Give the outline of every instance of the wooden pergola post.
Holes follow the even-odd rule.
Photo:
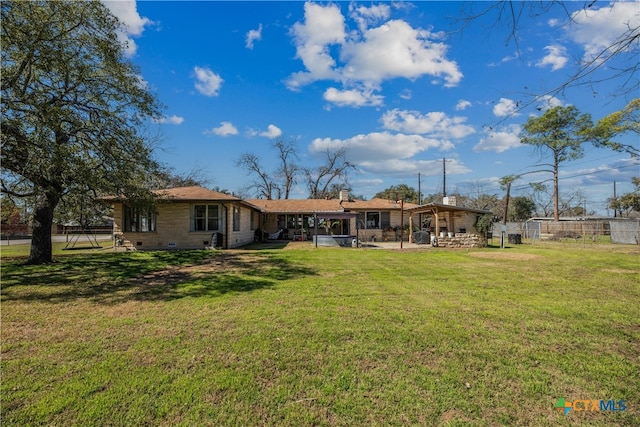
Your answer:
[[[412,228],[413,224],[413,213],[414,212],[410,211],[409,222],[410,226],[410,230]],[[409,235],[409,243],[413,243],[413,233],[410,232]]]

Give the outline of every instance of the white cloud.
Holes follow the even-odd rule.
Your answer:
[[[351,16],[359,23],[357,31],[346,29],[345,19],[338,5],[332,4],[325,6],[305,2],[305,17],[303,22],[296,22],[291,31],[296,47],[296,57],[302,60],[305,70],[291,74],[286,82],[289,89],[296,90],[315,81],[328,80],[342,83],[343,88],[325,92],[325,99],[334,99],[341,105],[362,106],[362,102],[351,100],[357,93],[364,94],[363,87],[378,92],[383,81],[398,78],[415,79],[426,75],[448,87],[457,85],[463,77],[456,62],[446,59],[448,46],[441,42],[443,34],[414,28],[403,20],[390,20],[376,27],[368,27],[373,23],[388,19],[391,9],[386,5],[367,7],[350,5]],[[373,92],[367,99],[375,100]],[[375,101],[366,105],[380,105]]]
[[[223,136],[236,135],[239,133],[237,129],[231,122],[225,121],[221,122],[219,127],[208,130],[203,133],[208,134],[214,134],[219,136]]]
[[[356,89],[345,90],[341,90],[331,87],[324,92],[323,97],[326,101],[333,103],[339,106],[350,106],[354,107],[369,106],[377,106],[383,104],[384,97],[380,95],[374,95],[371,90],[365,90],[361,91]]]
[[[138,74],[138,75],[135,76],[137,81],[136,82],[139,87],[146,90],[147,89],[149,89],[149,84],[143,77],[143,76]]]
[[[423,176],[429,175],[434,176],[439,176],[442,172],[441,160],[422,160],[400,159],[388,159],[374,162],[365,161],[358,164],[360,168],[370,173],[374,173],[378,175],[397,175],[405,177],[409,174],[414,174],[418,172],[423,173]],[[470,172],[470,170],[456,159],[448,159],[447,166],[447,175],[456,175]]]
[[[463,76],[456,63],[445,58],[447,48],[445,44],[433,41],[440,36],[427,31],[413,28],[403,20],[391,20],[379,27],[367,30],[363,35],[363,41],[352,41],[344,44],[341,55],[346,64],[342,73],[343,77],[353,81],[370,81],[376,83],[389,79],[400,77],[413,79],[426,75],[442,78],[445,86],[449,87],[457,85]]]
[[[481,139],[479,143],[473,147],[474,152],[487,151],[492,151],[500,153],[510,149],[522,146],[519,136],[518,136],[521,131],[520,125],[512,124],[500,130],[495,130],[491,129],[486,132],[486,136]]]
[[[589,61],[594,59],[598,54],[611,46],[619,37],[632,28],[637,29],[640,25],[639,3],[635,1],[630,2],[613,2],[599,9],[584,9],[574,12],[570,24],[565,28],[573,41],[583,46],[585,60]]]
[[[559,106],[564,106],[564,103],[559,99],[550,95],[544,95],[539,98],[538,107],[536,107],[540,110],[545,111],[551,108],[553,108]]]
[[[463,138],[475,132],[474,127],[465,124],[466,118],[462,117],[448,117],[444,112],[430,112],[423,115],[416,111],[411,111],[394,109],[386,112],[381,119],[383,126],[387,129],[408,133],[428,134],[430,136],[436,138],[449,138],[458,139]]]
[[[132,38],[134,36],[141,36],[146,26],[153,24],[151,20],[145,17],[141,17],[137,11],[136,0],[128,0],[110,1],[102,0],[103,4],[122,22],[124,28],[118,35],[119,40],[126,45],[125,55],[129,57],[134,56],[137,50],[137,46],[135,42]]]
[[[461,99],[463,100],[459,100],[455,107],[456,111],[460,111],[464,110],[472,105],[470,101]]]
[[[494,63],[494,62],[488,64],[489,67],[496,67],[502,64],[507,63],[520,58],[520,54],[521,53],[517,52],[513,54],[515,55],[510,56],[506,56],[501,59],[498,63]]]
[[[420,135],[394,134],[387,132],[376,132],[367,134],[362,134],[346,139],[317,138],[312,141],[309,148],[313,154],[322,153],[327,150],[334,151],[342,148],[346,149],[348,159],[356,164],[377,162],[394,159],[407,159],[417,154],[430,149],[448,150],[453,148],[453,144],[448,141],[432,138],[428,138]]]
[[[494,105],[493,112],[497,117],[504,117],[513,115],[513,116],[517,115],[515,112],[519,105],[514,101],[510,99],[505,98],[501,98],[498,104]]]
[[[249,49],[253,49],[254,45],[254,41],[258,41],[261,40],[262,34],[262,24],[260,23],[258,27],[258,29],[248,31],[246,37],[246,47]]]
[[[195,84],[196,89],[202,94],[208,96],[217,96],[220,88],[224,80],[220,76],[209,69],[196,66],[194,69],[195,76],[197,81]]]
[[[440,160],[424,160],[414,158],[420,154],[435,149],[442,151],[454,149],[454,145],[448,140],[441,138],[433,138],[422,135],[412,134],[393,133],[386,131],[358,135],[344,139],[317,138],[312,141],[309,147],[310,154],[321,155],[328,150],[332,152],[344,148],[348,161],[357,166],[360,171],[368,173],[374,173],[379,176],[386,175],[398,175],[405,176],[412,173],[431,171],[441,171]],[[457,161],[453,161],[447,168],[448,173],[455,174],[466,173],[470,170]]]
[[[582,185],[609,184],[614,181],[621,182],[630,182],[633,177],[637,175],[638,168],[640,168],[640,159],[631,157],[629,158],[618,159],[608,164],[604,164],[599,166],[586,169],[581,169],[570,171],[561,172],[561,177],[565,183],[570,182],[574,185]]]
[[[290,89],[296,89],[316,80],[325,79],[333,79],[338,77],[338,73],[333,69],[335,62],[329,51],[329,45],[344,43],[346,35],[344,29],[344,19],[337,5],[329,5],[325,7],[312,3],[305,3],[305,24],[295,23],[291,31],[296,45],[296,57],[302,61],[308,71],[295,73],[289,78],[287,84]]]
[[[155,121],[156,123],[163,124],[168,124],[179,125],[183,123],[185,118],[174,115],[170,116],[172,117],[163,117]]]
[[[404,89],[399,95],[399,97],[406,100],[410,100],[412,97],[412,91],[408,89]]]
[[[390,17],[390,8],[388,5],[384,4],[375,5],[368,7],[360,5],[356,7],[352,2],[349,6],[350,15],[358,24],[360,31],[365,31],[370,26]]]
[[[384,183],[384,180],[383,180],[379,178],[371,178],[367,179],[357,179],[350,182],[352,182],[360,187],[376,187]]]
[[[274,125],[273,124],[269,124],[266,131],[259,133],[259,135],[264,137],[271,138],[276,138],[282,135],[282,133],[281,129]]]
[[[548,54],[535,64],[538,67],[544,67],[550,64],[552,71],[555,71],[563,68],[567,64],[568,59],[565,47],[558,45],[551,45],[544,48],[547,53]]]

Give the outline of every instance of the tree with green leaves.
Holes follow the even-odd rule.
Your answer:
[[[511,199],[510,207],[508,211],[508,221],[525,221],[531,217],[535,209],[535,204],[529,197],[523,196],[516,196]]]
[[[2,225],[2,231],[3,235],[6,232],[5,225],[16,224],[21,222],[22,218],[22,214],[21,210],[12,198],[3,195],[0,199],[0,204],[1,208],[0,213],[0,222]]]
[[[592,138],[591,134],[593,125],[590,114],[581,114],[575,106],[564,107],[558,106],[547,110],[541,117],[530,117],[524,125],[520,135],[521,143],[532,145],[543,154],[550,152],[552,163],[543,165],[552,167],[554,190],[554,220],[559,222],[559,171],[561,163],[581,158],[584,154],[583,143]]]
[[[405,202],[419,204],[418,200],[419,196],[417,190],[405,184],[400,184],[395,186],[391,186],[375,194],[373,198],[378,198],[392,200],[404,200]]]
[[[609,200],[609,208],[622,213],[624,216],[629,217],[634,212],[640,215],[640,177],[632,177],[632,183],[635,189],[628,193],[623,194],[620,196]]]
[[[594,145],[601,147],[609,147],[615,151],[626,152],[634,156],[640,156],[640,147],[636,144],[632,145],[613,141],[618,135],[630,132],[640,135],[640,98],[636,98],[631,101],[621,110],[612,113],[597,121],[592,131]]]
[[[32,210],[32,242],[29,263],[37,264],[50,262],[52,258],[51,231],[55,209],[64,198],[71,194],[117,194],[132,200],[151,200],[151,195],[144,184],[146,177],[159,167],[153,157],[153,148],[142,128],[148,118],[160,118],[160,105],[144,84],[137,69],[124,56],[124,46],[117,37],[122,25],[99,0],[76,2],[39,0],[35,1],[4,1],[1,5],[2,29],[1,96],[2,191],[13,196],[31,197],[35,200]]]

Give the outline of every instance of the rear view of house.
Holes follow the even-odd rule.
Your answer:
[[[129,247],[139,249],[195,249],[208,247],[233,248],[253,242],[260,217],[256,208],[237,197],[196,186],[157,190],[158,201],[153,209],[136,207],[116,198],[108,198],[114,208],[114,233],[117,246]]]

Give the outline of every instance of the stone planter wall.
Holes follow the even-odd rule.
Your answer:
[[[455,233],[453,237],[449,238],[446,234],[445,237],[438,237],[438,247],[457,248],[479,248],[487,246],[487,242],[485,238],[480,235],[476,234],[466,233]]]

